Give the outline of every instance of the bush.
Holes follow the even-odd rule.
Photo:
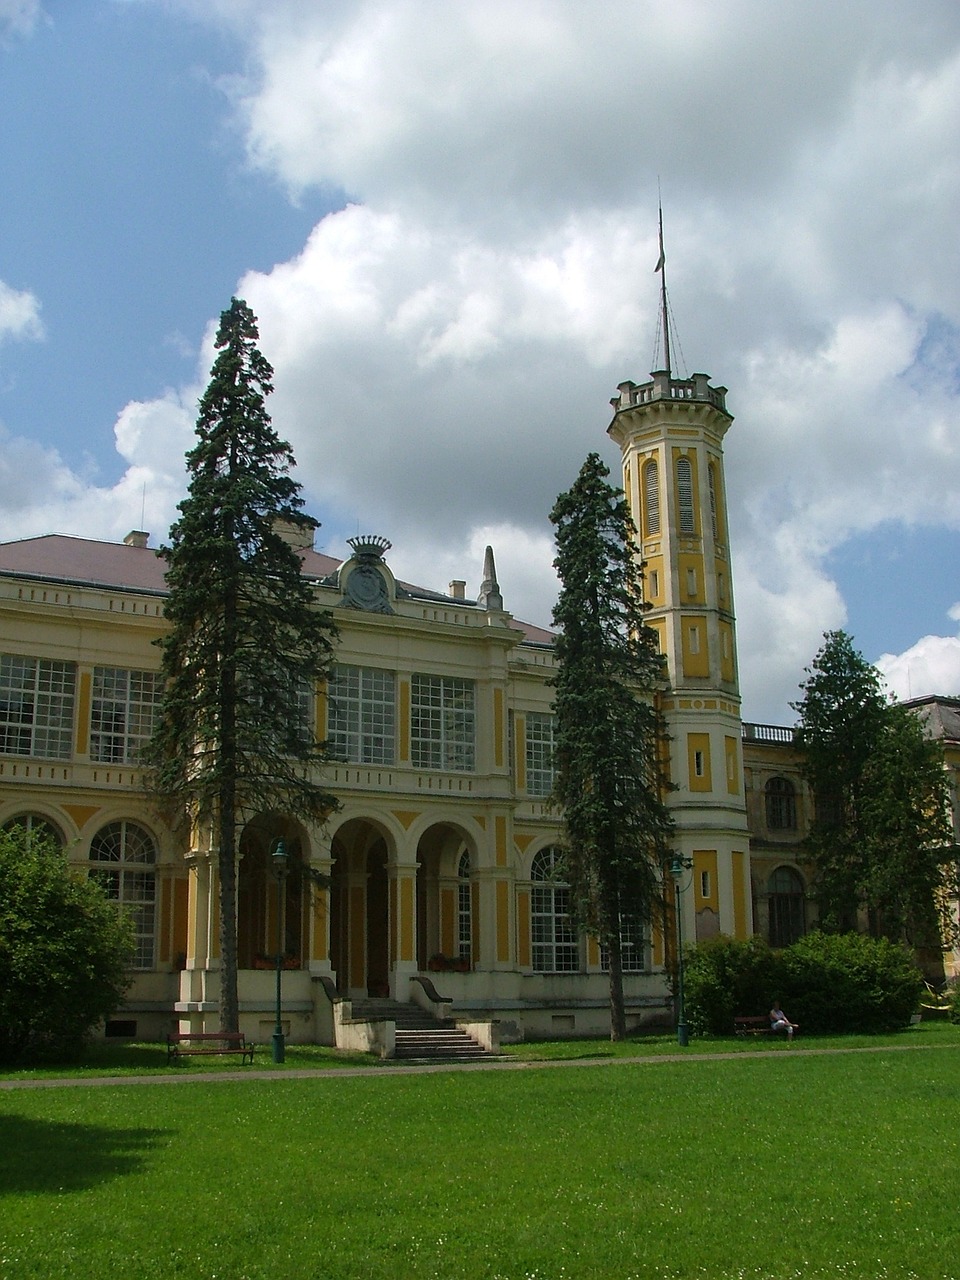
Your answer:
[[[909,951],[886,940],[853,933],[831,935],[813,932],[782,952],[779,958],[780,978],[779,994],[791,1017],[805,1029],[814,1033],[848,1032],[875,1033],[896,1030],[909,1024],[911,1015],[917,1010],[923,988],[923,978]]]
[[[720,935],[693,947],[685,956],[685,1004],[688,1021],[695,1034],[731,1035],[736,1015],[767,1014],[777,988],[776,955],[758,935],[743,941]]]
[[[918,1006],[924,979],[908,951],[889,942],[855,934],[829,935],[814,932],[781,952],[774,952],[757,936],[745,942],[722,936],[703,942],[685,954],[685,1002],[688,1021],[694,1033],[731,1034],[735,1015],[766,1015],[776,997],[780,999],[790,1018],[807,1033],[884,1032],[907,1026]],[[954,999],[954,1020],[960,1021],[960,1003]]]
[[[128,983],[125,971],[132,953],[132,933],[128,921],[107,898],[98,884],[71,871],[62,852],[52,843],[20,827],[0,832],[0,1063],[76,1057],[90,1028],[115,1010]]]
[[[947,1001],[949,1012],[949,1019],[952,1024],[960,1024],[960,984],[955,984],[949,990],[947,994]]]

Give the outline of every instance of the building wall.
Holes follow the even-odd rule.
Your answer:
[[[331,979],[346,998],[387,994],[407,1000],[413,975],[429,971],[463,1016],[499,1018],[504,1038],[533,1034],[582,1034],[608,1027],[607,979],[595,941],[575,938],[574,947],[542,941],[544,883],[537,878],[537,859],[558,840],[558,815],[549,807],[543,761],[551,707],[552,648],[526,639],[503,610],[445,597],[419,598],[398,590],[386,564],[376,567],[386,585],[388,613],[346,607],[353,560],[317,588],[318,606],[334,610],[340,631],[338,664],[393,676],[395,733],[394,748],[376,762],[355,758],[329,765],[324,778],[343,806],[321,830],[273,817],[252,820],[241,837],[238,881],[242,1027],[259,1040],[272,1031],[278,905],[269,852],[279,835],[304,860],[333,878],[330,893],[287,886],[284,895],[284,1027],[293,1040],[330,1040],[333,1019],[322,979]],[[163,597],[131,586],[113,589],[60,582],[48,567],[44,583],[4,569],[0,559],[0,660],[6,682],[0,695],[0,821],[48,822],[59,834],[79,872],[111,876],[141,915],[145,955],[111,1030],[158,1037],[178,1023],[195,1028],[216,1026],[219,958],[218,895],[213,832],[175,828],[163,816],[133,762],[95,759],[103,732],[102,671],[157,672]],[[456,755],[433,766],[417,761],[414,706],[422,676],[468,685],[473,695],[473,759],[463,768]],[[32,730],[44,719],[37,681],[49,683],[51,665],[72,670],[75,689],[65,750],[54,760],[16,738],[17,679],[33,666]],[[646,938],[641,969],[626,978],[628,1008],[633,1025],[667,1014],[665,982]],[[104,862],[93,851],[115,827],[138,861]],[[326,734],[336,719],[335,692],[317,690],[317,730]],[[571,967],[551,972],[546,953],[564,956]]]

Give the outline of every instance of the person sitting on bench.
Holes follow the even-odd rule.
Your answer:
[[[791,1022],[780,1006],[780,1000],[775,1000],[769,1015],[771,1026],[771,1031],[777,1033],[782,1031],[786,1031],[788,1039],[792,1039],[794,1031],[798,1025]]]

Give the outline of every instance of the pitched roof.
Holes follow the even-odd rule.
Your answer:
[[[166,594],[164,579],[165,566],[155,549],[119,543],[111,543],[71,536],[54,534],[0,544],[0,574],[24,576],[70,584],[82,584]]]
[[[903,704],[918,715],[927,731],[932,737],[947,741],[960,742],[960,698],[936,696],[928,696],[907,700]]]
[[[165,562],[155,549],[129,543],[116,543],[59,534],[50,534],[0,544],[0,576],[17,576],[72,585],[85,585],[166,595]],[[335,573],[343,561],[308,548],[301,552],[304,572],[311,578],[324,579]],[[514,619],[511,626],[522,633],[527,642],[535,644],[553,644],[552,632]],[[473,601],[456,600],[443,594],[406,583],[398,583],[404,590],[415,597],[475,607]]]

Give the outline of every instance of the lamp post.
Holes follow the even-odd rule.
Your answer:
[[[674,880],[675,888],[675,903],[677,926],[678,970],[678,1005],[677,1038],[679,1047],[687,1047],[689,1040],[689,1030],[685,1016],[684,987],[684,968],[682,922],[682,909],[683,875],[693,864],[678,853],[673,853],[670,865],[670,872]]]
[[[280,837],[276,842],[272,854],[272,865],[277,884],[276,981],[276,1016],[275,1027],[272,1039],[272,1059],[274,1063],[283,1063],[285,1059],[285,1040],[282,1023],[282,1002],[281,989],[284,946],[283,920],[284,908],[284,888],[288,867],[288,857],[284,840]]]

